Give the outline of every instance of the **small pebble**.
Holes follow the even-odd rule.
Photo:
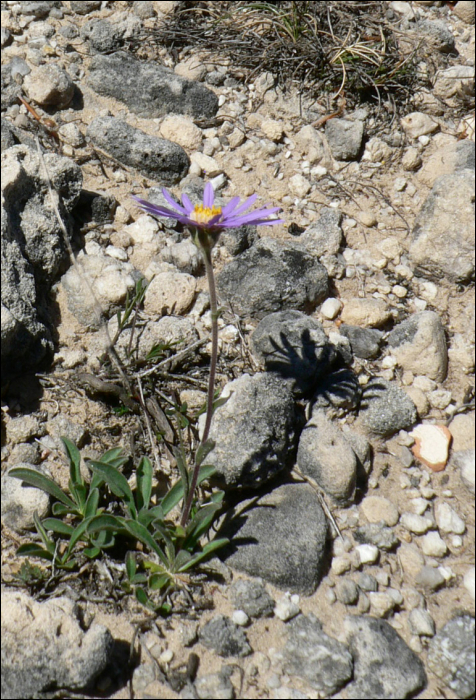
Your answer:
[[[374,563],[378,558],[379,554],[379,550],[375,545],[367,544],[358,545],[355,549],[358,554],[361,563],[364,564]]]
[[[448,459],[449,448],[451,440],[451,434],[447,427],[442,425],[420,424],[409,434],[415,439],[415,444],[413,448],[413,453],[416,458],[435,472],[442,471],[446,466]]]
[[[300,610],[300,606],[291,600],[291,596],[285,594],[277,603],[274,609],[274,613],[277,617],[283,621],[289,620],[299,614]]]
[[[337,316],[340,311],[342,307],[342,303],[339,299],[333,298],[329,298],[325,300],[320,309],[321,314],[327,319],[332,320]]]
[[[249,621],[249,617],[248,616],[244,611],[240,610],[235,610],[232,614],[232,619],[234,623],[240,626],[245,626],[247,625]]]
[[[442,539],[438,532],[434,531],[430,531],[424,536],[421,541],[421,545],[423,553],[428,556],[443,557],[447,552],[447,545]]]

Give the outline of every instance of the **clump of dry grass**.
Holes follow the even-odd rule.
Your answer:
[[[311,96],[327,97],[329,107],[336,98],[345,98],[348,108],[369,100],[379,104],[390,95],[393,101],[406,102],[417,79],[418,41],[413,51],[402,54],[399,48],[398,32],[386,18],[386,2],[338,2],[334,1],[300,2],[226,2],[180,2],[168,18],[140,38],[130,49],[136,51],[146,46],[165,47],[175,56],[197,49],[213,64],[227,62],[230,75],[249,82],[265,70],[273,73],[280,87],[286,90],[292,85]]]

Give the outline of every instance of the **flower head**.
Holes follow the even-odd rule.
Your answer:
[[[162,189],[163,196],[170,205],[170,209],[160,205],[156,205],[135,196],[133,197],[145,211],[155,216],[161,216],[175,219],[191,229],[195,239],[203,246],[212,247],[217,240],[220,233],[227,228],[232,228],[248,224],[257,225],[272,225],[284,222],[280,219],[267,219],[271,215],[281,210],[277,207],[267,208],[268,206],[247,213],[243,213],[258,199],[256,193],[240,204],[240,197],[234,197],[222,208],[214,205],[214,190],[211,183],[207,183],[204,190],[203,202],[194,206],[186,194],[181,195],[182,205],[178,204],[167,190]]]

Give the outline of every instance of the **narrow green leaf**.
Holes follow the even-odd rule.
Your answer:
[[[65,437],[61,437],[64,446],[70,463],[70,476],[71,482],[75,485],[81,485],[84,483],[81,475],[80,467],[81,457],[79,450],[72,441]]]
[[[77,510],[76,505],[74,509],[73,509],[59,502],[55,502],[52,506],[52,512],[54,516],[63,516],[71,514],[77,514]]]
[[[101,552],[101,549],[98,547],[90,547],[82,550],[82,554],[86,556],[87,558],[92,559],[96,558]]]
[[[131,535],[140,541],[157,554],[166,567],[168,563],[166,556],[158,544],[147,529],[137,521],[128,519],[124,521],[124,526]]]
[[[136,474],[137,480],[137,510],[147,509],[149,505],[152,489],[153,468],[151,462],[147,457],[143,457],[138,466]]]
[[[53,560],[54,555],[43,548],[39,545],[34,543],[22,544],[17,550],[16,554],[20,556],[33,556],[51,561]]]
[[[209,478],[216,472],[216,468],[212,465],[202,465],[200,469],[198,480],[199,485],[204,481]]]
[[[125,455],[122,447],[117,447],[109,450],[101,457],[99,461],[109,464],[117,469],[118,469],[124,464],[128,461],[129,457]]]
[[[187,536],[182,547],[189,550],[194,548],[203,534],[209,529],[215,517],[216,513],[220,508],[220,504],[211,503],[199,509],[193,519],[187,527]]]
[[[170,584],[171,580],[170,575],[165,573],[166,574],[152,574],[149,579],[148,585],[151,590],[159,590],[166,586],[166,585]]]
[[[200,562],[204,560],[210,556],[213,552],[221,548],[230,542],[227,538],[220,538],[206,544],[202,551],[194,556],[187,562],[177,570],[177,573],[181,573],[186,571],[195,566]]]
[[[53,518],[45,518],[42,522],[43,527],[47,530],[50,530],[58,534],[67,536],[71,536],[72,532],[74,531],[74,527],[63,521],[59,519]]]
[[[90,534],[104,530],[116,533],[122,533],[126,532],[124,522],[124,518],[108,514],[102,514],[92,518],[89,522],[87,528]]]
[[[99,492],[98,488],[93,488],[90,492],[85,505],[84,512],[84,518],[91,518],[97,514],[99,499]]]
[[[44,491],[63,503],[71,509],[76,510],[77,507],[73,500],[67,496],[53,480],[37,471],[31,469],[19,467],[11,469],[8,474],[23,481],[28,484]]]
[[[132,552],[128,551],[126,555],[125,563],[126,567],[126,573],[129,580],[132,581],[136,573],[137,565],[135,557]]]
[[[162,508],[164,516],[165,516],[183,499],[184,495],[183,483],[182,480],[178,480],[165,496],[161,499],[160,504]]]
[[[123,498],[133,518],[137,517],[137,513],[131,489],[125,476],[114,467],[106,463],[91,460],[89,463],[92,469],[98,473],[100,473],[113,493],[118,497]]]
[[[185,455],[180,447],[174,447],[173,449],[174,455],[177,461],[177,465],[179,470],[182,482],[184,485],[184,496],[185,500],[187,497],[189,486],[189,478]]]
[[[79,539],[82,539],[84,534],[86,531],[91,519],[85,519],[76,527],[71,535],[70,541],[67,548],[64,558],[65,562],[69,557]]]
[[[185,566],[192,557],[192,555],[186,550],[182,549],[177,555],[174,562],[174,570],[178,572],[181,570],[181,567]]]
[[[195,459],[196,463],[197,464],[201,465],[210,452],[214,449],[215,445],[215,441],[209,439],[204,443],[200,445],[197,451]]]
[[[75,501],[80,512],[83,513],[85,507],[87,491],[87,486],[84,484],[79,484],[73,483],[71,477],[69,481],[68,487],[72,496]]]
[[[112,531],[102,530],[97,533],[99,534],[90,533],[89,536],[91,541],[93,545],[98,547],[101,549],[106,549],[114,546],[115,542],[115,537]]]
[[[33,517],[34,523],[38,533],[40,536],[47,551],[54,555],[55,551],[55,544],[49,537],[38,516],[37,511],[35,511]]]

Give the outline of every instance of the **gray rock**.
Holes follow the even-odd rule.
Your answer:
[[[92,53],[99,53],[115,51],[122,45],[122,33],[119,26],[111,24],[108,20],[102,19],[91,19],[83,25],[80,32],[81,38],[89,43]],[[77,4],[83,5],[82,2]]]
[[[351,370],[346,368],[342,368],[331,372],[324,378],[320,381],[313,399],[313,409],[316,408],[326,407],[330,405],[339,408],[353,409],[357,407],[361,398],[362,390],[359,384],[357,375]],[[338,347],[339,355],[342,348]]]
[[[197,697],[200,699],[222,699],[226,700],[235,698],[235,692],[234,687],[230,679],[230,674],[224,666],[221,671],[217,673],[207,674],[197,679],[194,684],[197,695],[184,695],[182,692],[180,696],[182,698],[188,697],[193,698]]]
[[[231,255],[236,256],[248,249],[257,241],[259,237],[256,226],[248,225],[238,227],[230,228],[223,231],[220,236],[220,242]]]
[[[322,626],[316,617],[311,613],[307,616],[301,615],[289,624],[289,636],[283,651],[285,672],[290,674],[299,676],[326,697],[330,697],[349,681],[352,677],[353,665],[352,657],[345,645],[330,637],[322,631]]]
[[[359,592],[357,584],[353,580],[346,578],[342,579],[338,579],[336,583],[335,590],[336,596],[338,601],[345,605],[354,605],[358,600],[359,596]]]
[[[417,273],[432,280],[446,278],[455,283],[466,283],[474,276],[475,266],[475,243],[474,198],[475,178],[474,171],[463,169],[447,175],[443,175],[436,180],[416,219],[409,251],[410,260],[413,264]]]
[[[235,609],[244,611],[248,616],[257,618],[265,616],[272,616],[275,604],[273,599],[266,590],[265,586],[261,582],[254,580],[239,579],[230,586],[230,599]]]
[[[256,488],[290,465],[295,447],[295,406],[290,388],[275,375],[268,373],[259,373],[251,377],[246,374],[226,385],[221,396],[230,398],[214,413],[209,437],[216,442],[215,447],[207,458],[207,462],[215,466],[217,472],[215,476],[225,488],[238,488],[249,487]]]
[[[376,579],[372,575],[365,572],[359,574],[357,583],[359,587],[362,591],[370,592],[374,592],[378,591],[378,583]]]
[[[22,15],[33,15],[35,19],[42,19],[47,17],[52,9],[60,9],[63,3],[59,0],[48,0],[41,2],[23,2],[18,8],[18,13]]]
[[[475,618],[467,614],[463,614],[455,617],[444,625],[444,626],[430,642],[428,654],[428,666],[438,678],[460,698],[469,698],[474,696],[475,690],[475,659],[474,655],[475,635]]]
[[[323,207],[319,219],[310,225],[301,236],[300,240],[312,254],[319,257],[326,254],[336,255],[340,248],[342,240],[342,230],[340,226],[342,218],[342,213],[335,209],[327,207]]]
[[[215,94],[199,83],[182,78],[169,69],[154,62],[142,62],[122,52],[117,52],[112,56],[95,56],[91,62],[88,83],[98,94],[113,97],[125,103],[131,111],[145,118],[155,118],[169,113],[186,114],[198,118],[209,118],[215,115],[218,108],[218,99]]]
[[[339,328],[340,333],[349,339],[353,354],[359,358],[368,359],[374,358],[380,353],[380,343],[384,334],[377,329],[361,328],[357,326],[353,326],[346,324],[342,324]]]
[[[404,370],[412,371],[416,375],[423,375],[440,382],[444,380],[446,376],[448,360],[448,353],[445,332],[438,314],[432,311],[424,311],[412,315],[397,326],[389,335],[387,339],[388,344],[392,349],[392,353]]]
[[[220,551],[220,558],[225,559],[228,565],[251,576],[259,577],[283,590],[287,590],[304,595],[311,595],[316,589],[323,567],[326,541],[327,521],[315,491],[306,484],[286,484],[257,499],[245,500],[231,511],[220,529],[220,536],[230,537],[230,544]]]
[[[474,495],[475,493],[475,449],[469,449],[467,450],[459,450],[454,453],[452,457],[452,464],[458,468],[459,468],[462,481],[470,493]]]
[[[446,22],[438,20],[434,20],[420,19],[417,24],[417,30],[419,34],[424,36],[426,41],[427,41],[438,50],[443,53],[451,53],[455,52],[455,42],[453,34],[449,29]]]
[[[202,627],[199,633],[199,639],[201,643],[221,656],[226,657],[234,656],[237,657],[244,657],[250,654],[252,650],[249,644],[244,630],[224,615],[217,615]]]
[[[299,441],[297,457],[297,463],[303,474],[315,480],[320,487],[337,503],[349,504],[354,498],[357,470],[357,458],[352,448],[339,428],[327,418],[323,411],[315,411],[303,430]]]
[[[94,144],[105,151],[118,161],[134,168],[148,178],[158,180],[168,185],[178,182],[186,173],[190,165],[190,161],[184,149],[178,145],[164,139],[151,136],[121,120],[111,117],[98,117],[92,121],[87,130],[87,134]]]
[[[277,372],[282,377],[293,379],[293,390],[297,396],[309,396],[312,392],[319,377],[327,371],[337,355],[334,348],[329,342],[320,323],[314,319],[298,311],[289,310],[270,314],[263,318],[251,336],[251,347],[254,355],[267,371]]]
[[[415,584],[419,587],[429,592],[437,590],[445,584],[445,579],[440,571],[430,566],[423,566],[419,572],[415,575]]]
[[[111,660],[114,644],[112,636],[105,626],[94,623],[85,633],[78,619],[74,604],[70,599],[63,597],[39,603],[24,592],[2,591],[2,697],[9,698],[42,697],[42,692],[50,692],[51,688],[75,690],[87,688],[105,668]]]
[[[17,138],[16,138],[14,129],[11,124],[8,120],[2,117],[1,120],[1,150],[2,152],[8,148],[17,144],[18,142]]]
[[[63,235],[53,210],[43,167],[37,153],[24,146],[10,147],[2,156],[2,191],[3,195],[2,228],[2,320],[1,331],[2,353],[2,381],[8,381],[9,376],[37,367],[48,360],[53,350],[51,331],[44,320],[48,318],[49,290],[68,262],[68,254]],[[45,160],[54,190],[59,193],[60,207],[67,230],[71,228],[69,215],[78,200],[82,183],[81,170],[70,159],[53,154],[45,154]]]
[[[372,544],[385,551],[391,551],[396,548],[399,543],[399,541],[393,529],[384,525],[381,523],[369,523],[357,528],[353,534],[355,540],[361,544]]]
[[[50,498],[48,494],[40,489],[29,485],[6,472],[1,478],[1,509],[2,521],[11,529],[18,532],[34,529],[34,513],[37,512],[40,519],[46,517],[50,503]],[[45,469],[29,463],[15,463],[14,468],[27,468],[45,474]]]
[[[417,419],[416,407],[406,393],[397,386],[381,378],[373,377],[364,388],[359,415],[364,426],[372,433],[384,437],[392,435],[400,430],[409,428],[414,425]]]
[[[264,239],[259,241],[248,250],[226,265],[217,278],[218,290],[224,300],[232,305],[235,311],[241,315],[263,318],[266,314],[285,309],[291,309],[303,311],[310,311],[328,295],[328,273],[303,246],[295,243],[281,243],[273,239]]]
[[[18,97],[22,92],[21,84],[17,83],[13,76],[14,68],[14,60],[10,61],[12,62],[2,65],[1,76],[1,110],[4,111],[14,104],[18,104]]]
[[[127,294],[128,290],[132,291],[135,286],[135,281],[132,275],[133,269],[129,263],[125,263],[105,255],[88,255],[78,259],[77,264],[69,269],[61,279],[61,284],[64,290],[68,307],[71,312],[82,325],[92,328],[99,328],[102,322],[103,316],[108,317],[122,306]],[[85,278],[89,280],[89,285],[85,283]]]
[[[423,664],[417,656],[390,625],[383,620],[365,616],[346,617],[345,624],[349,645],[354,661],[354,680],[346,689],[347,698],[403,698],[412,697],[427,685],[427,680]]]
[[[76,13],[81,15],[85,15],[96,10],[100,8],[101,4],[101,0],[83,0],[79,1],[71,0],[70,5],[71,10]]]
[[[0,45],[2,49],[10,44],[12,40],[12,35],[10,31],[5,27],[1,27],[1,34]]]
[[[182,272],[196,276],[200,275],[203,271],[204,264],[202,254],[190,239],[186,239],[166,247],[161,250],[160,256],[163,261],[173,264],[176,268]]]
[[[75,89],[74,83],[66,71],[61,68],[56,64],[52,63],[34,68],[23,80],[23,86],[27,94],[28,98],[45,107],[51,107],[64,108],[68,106],[73,98]]]
[[[336,160],[341,160],[348,161],[357,159],[362,150],[364,131],[364,125],[362,121],[352,121],[344,119],[335,118],[327,121],[325,127],[325,135],[331,149],[332,155]]]

